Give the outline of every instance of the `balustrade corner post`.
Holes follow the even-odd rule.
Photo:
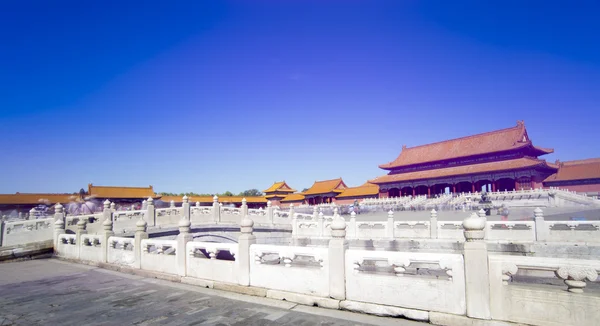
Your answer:
[[[289,216],[291,221],[292,227],[292,237],[294,237],[298,236],[298,226],[297,217],[294,211],[294,207],[293,204],[290,204],[289,207]]]
[[[215,223],[219,223],[220,221],[221,207],[219,204],[218,200],[218,196],[215,195],[213,198],[212,210],[213,216],[213,222]]]
[[[146,222],[152,226],[156,226],[156,212],[154,204],[154,201],[152,197],[147,198],[147,203]]]
[[[329,294],[331,298],[339,300],[346,300],[345,283],[345,253],[349,246],[348,242],[346,239],[346,222],[340,217],[336,217],[331,224],[331,231],[332,237],[329,241],[328,257],[329,269]]]
[[[58,236],[63,233],[64,233],[65,227],[65,218],[64,207],[59,203],[57,203],[54,208],[55,208],[54,221],[55,226],[54,238],[54,242],[55,250],[56,250],[58,242]],[[58,224],[59,225],[61,226],[60,231],[57,228],[57,222],[60,221],[62,222]]]
[[[104,263],[108,262],[108,249],[110,245],[108,241],[111,236],[114,236],[112,216],[112,211],[108,207],[105,212],[108,210],[110,214],[102,223],[102,227],[103,229],[101,235],[101,244],[100,242],[102,253],[102,262]],[[106,208],[106,202],[105,205]]]
[[[187,195],[184,195],[182,199],[182,214],[181,212],[182,217],[188,221],[191,221],[190,212],[190,208],[189,197],[188,199]]]
[[[395,213],[391,210],[388,211],[388,216],[386,226],[386,237],[389,239],[393,240],[394,238],[394,214]]]
[[[177,265],[177,269],[178,275],[182,276],[186,276],[187,259],[187,255],[186,248],[188,242],[193,241],[193,236],[190,231],[191,222],[184,217],[179,221],[179,233],[176,238],[177,244],[177,248],[175,253],[176,257]]]
[[[58,249],[58,246],[60,239],[59,240],[60,235],[65,233],[65,223],[63,218],[57,218],[54,223],[54,252],[56,253]]]
[[[270,200],[268,200],[267,203],[266,213],[267,215],[267,220],[270,224],[274,224],[274,209]]]
[[[101,223],[105,221],[106,220],[111,220],[112,222],[112,213],[114,212],[112,208],[113,206],[114,208],[114,203],[111,203],[108,199],[103,202],[103,204],[102,221],[100,221]]]
[[[237,263],[238,273],[238,283],[243,286],[250,286],[250,267],[253,262],[253,257],[250,256],[250,249],[251,245],[256,243],[256,237],[253,233],[253,227],[254,223],[247,214],[242,220],[240,226],[240,231],[241,233],[238,239],[238,251],[235,259]]]
[[[466,240],[464,243],[464,254],[466,293],[466,308],[468,317],[483,319],[491,319],[490,304],[489,273],[488,255],[487,246],[485,239],[487,221],[476,213],[471,213],[473,214],[463,221],[464,235]]]
[[[538,207],[534,210],[534,221],[535,233],[536,241],[547,241],[548,239],[549,233],[549,229],[545,221],[542,209]]]
[[[324,230],[325,226],[324,221],[324,215],[322,210],[321,209],[318,215],[317,225],[318,231],[318,236],[320,237],[324,237],[325,234]]]
[[[147,232],[147,224],[142,215],[136,223],[136,231],[134,237],[134,244],[133,248],[134,252],[134,268],[141,269],[141,255],[143,250],[141,244],[142,240],[150,238]],[[176,254],[178,250],[177,249]]]
[[[86,226],[87,222],[84,218],[80,217],[77,223],[76,238],[75,242],[77,246],[77,252],[78,252],[77,256],[78,260],[80,257],[81,247],[83,244],[81,238],[82,240],[82,235],[87,234]]]
[[[350,215],[351,216],[348,224],[346,229],[347,231],[347,237],[350,239],[356,239],[357,237],[356,217],[356,214],[353,210]]]
[[[437,211],[434,209],[432,209],[430,213],[430,227],[429,225],[430,233],[430,238],[433,239],[437,239],[438,237],[438,226]]]
[[[248,207],[246,198],[244,198],[243,197],[241,207],[240,206],[241,213],[242,219],[243,217],[248,215]]]
[[[5,226],[5,222],[4,217],[0,217],[0,247],[4,246],[3,245],[3,237]],[[56,245],[56,240],[54,237],[54,242]]]

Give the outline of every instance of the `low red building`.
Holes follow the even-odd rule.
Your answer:
[[[336,196],[335,199],[336,204],[344,205],[347,204],[353,204],[356,200],[360,201],[367,198],[377,198],[379,194],[379,186],[368,182],[358,187],[351,187],[347,188],[341,193]]]
[[[537,157],[554,152],[554,150],[535,146],[529,137],[523,121],[518,121],[516,126],[508,128],[460,138],[410,148],[403,146],[401,153],[393,162],[380,165],[380,168],[391,171],[386,175],[368,181],[379,186],[379,197],[390,197],[412,195],[431,195],[446,192],[477,192],[483,189],[489,191],[539,188],[543,186],[542,182],[557,171],[558,167]]]
[[[312,187],[301,193],[305,197],[304,200],[306,204],[312,205],[324,203],[330,203],[335,202],[335,198],[347,188],[348,188],[340,177],[338,179],[319,181],[315,181]]]
[[[545,179],[543,183],[545,187],[557,187],[583,193],[588,193],[597,195],[600,191],[600,158],[595,158],[591,159],[579,160],[561,162],[557,160],[556,164],[559,168],[557,172]]]

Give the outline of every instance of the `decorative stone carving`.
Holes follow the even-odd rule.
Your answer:
[[[252,234],[254,222],[247,214],[242,220],[240,224],[240,230],[242,234]]]
[[[483,240],[485,236],[486,220],[477,215],[477,213],[473,213],[463,221],[464,234],[466,241],[470,242],[474,241]]]
[[[574,293],[582,293],[583,289],[586,285],[585,280],[592,282],[596,280],[598,275],[597,271],[591,267],[575,266],[565,266],[559,268],[555,273],[558,278],[563,279],[565,283],[568,287],[568,291]]]
[[[503,285],[508,285],[508,282],[513,279],[512,278],[518,271],[518,267],[513,263],[503,263],[502,266],[502,281]]]
[[[340,218],[338,218],[333,220],[334,221],[330,224],[331,230],[331,234],[333,238],[345,238],[346,234],[346,224],[344,220]]]

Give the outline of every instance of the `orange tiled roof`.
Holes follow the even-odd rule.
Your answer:
[[[351,187],[346,189],[340,194],[336,198],[356,197],[377,195],[379,192],[379,186],[368,182],[358,187]]]
[[[560,162],[558,172],[550,176],[544,180],[544,182],[561,181],[581,180],[590,179],[600,179],[600,158],[594,158],[592,159]]]
[[[15,194],[0,194],[0,204],[25,205],[45,204],[52,205],[58,203],[67,204],[65,203],[73,202],[80,198],[78,194],[48,194],[18,193]]]
[[[305,196],[301,194],[289,194],[283,199],[279,202],[288,202],[303,201],[305,198]]]
[[[275,194],[271,195],[266,195],[265,197],[266,199],[279,198],[283,198],[287,196],[289,194]]]
[[[133,198],[146,199],[150,197],[157,198],[161,196],[155,194],[152,186],[146,187],[128,187],[106,186],[95,186],[89,183],[88,188],[88,194],[95,197],[100,198]]]
[[[393,182],[407,181],[429,179],[434,178],[454,176],[477,173],[482,173],[496,171],[505,171],[541,165],[549,169],[553,169],[546,161],[532,158],[520,158],[511,160],[476,164],[454,167],[405,173],[395,174],[382,176],[368,181],[377,184],[381,184]]]
[[[304,192],[302,192],[303,195],[307,195],[322,194],[334,192],[341,192],[341,190],[347,188],[347,187],[341,178],[336,179],[320,181],[316,181],[311,188]]]
[[[293,189],[287,185],[285,181],[281,181],[283,182],[275,182],[271,187],[266,190],[262,191],[265,193],[276,192],[276,191],[283,192],[287,192],[292,193],[297,191]]]
[[[409,148],[404,147],[398,157],[393,161],[389,163],[378,166],[383,169],[388,169],[422,163],[432,162],[489,153],[501,152],[520,148],[530,146],[537,151],[539,155],[552,153],[554,149],[547,149],[533,146],[529,138],[523,121],[518,121],[515,127],[498,130],[465,137],[424,145]]]

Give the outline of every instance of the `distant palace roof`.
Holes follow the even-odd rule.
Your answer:
[[[26,205],[47,204],[52,205],[58,203],[64,204],[75,201],[79,199],[79,194],[67,194],[29,193],[17,193],[15,194],[0,194],[0,204],[17,205]]]
[[[558,172],[545,179],[544,182],[572,181],[590,179],[600,179],[600,158],[589,159],[581,160],[560,162]]]
[[[389,170],[400,167],[432,162],[484,154],[502,152],[528,147],[531,147],[532,151],[538,155],[552,153],[554,149],[548,149],[534,146],[529,138],[523,121],[518,121],[515,127],[508,128],[474,135],[435,143],[408,148],[404,146],[399,156],[393,161],[389,163],[380,165],[380,168]]]
[[[550,169],[557,169],[552,165],[547,163],[546,161],[532,158],[525,157],[517,159],[493,162],[484,163],[453,167],[404,173],[381,176],[368,181],[375,184],[382,184],[394,182],[418,180],[463,175],[496,171],[506,171],[537,166],[544,167]]]
[[[266,190],[262,191],[265,193],[278,192],[287,192],[292,193],[297,191],[288,186],[285,181],[281,181],[283,182],[275,182],[271,187]]]
[[[320,181],[315,181],[313,185],[307,190],[301,193],[306,196],[306,195],[325,194],[335,192],[339,193],[343,192],[343,189],[347,188],[347,187],[341,178],[336,179]]]
[[[340,194],[335,198],[361,197],[359,196],[371,196],[379,194],[379,186],[368,182],[358,187],[351,187],[346,189]]]
[[[107,186],[95,186],[91,184],[88,184],[88,195],[99,198],[133,198],[146,199],[150,197],[156,198],[160,198],[160,195],[155,194],[152,186],[146,187],[129,187]]]

